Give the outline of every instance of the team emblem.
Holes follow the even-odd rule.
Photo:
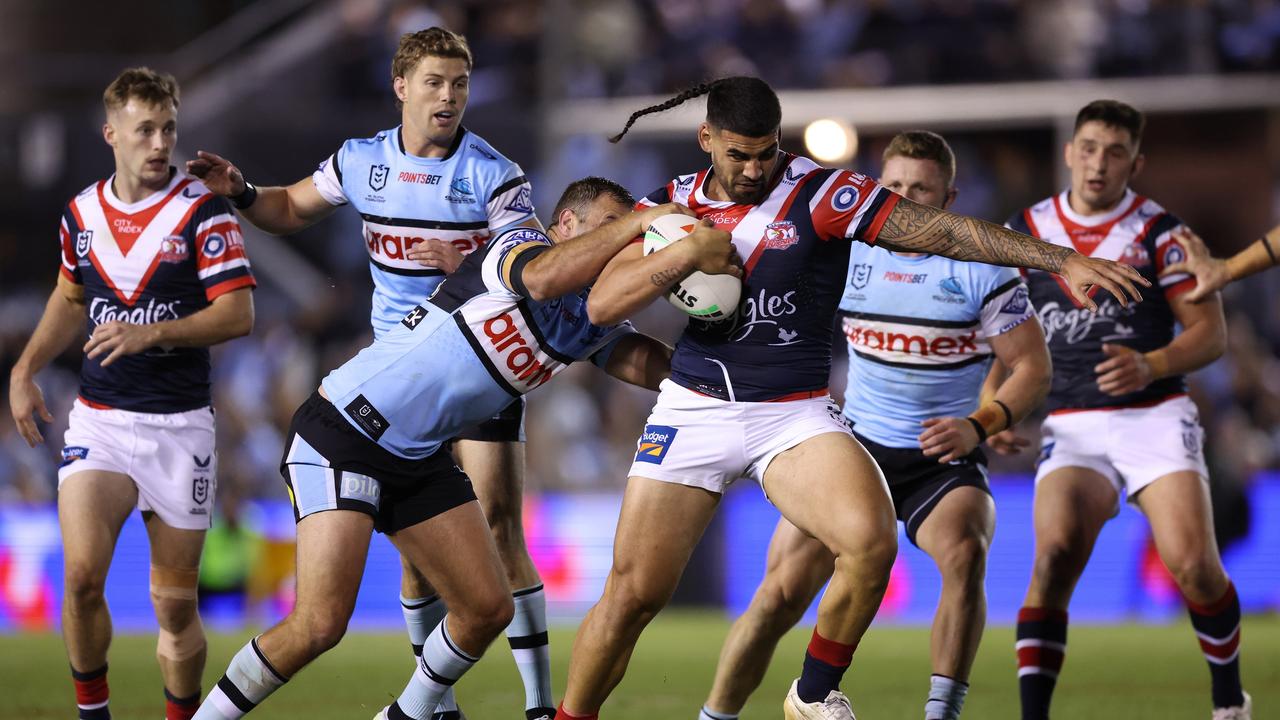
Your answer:
[[[389,166],[378,164],[370,166],[369,180],[369,184],[372,190],[376,192],[383,190],[386,186],[389,175]]]
[[[793,221],[781,221],[768,224],[765,231],[764,246],[766,250],[783,250],[792,246],[798,242],[798,233]]]
[[[454,203],[472,203],[476,202],[472,185],[468,177],[457,177],[450,183],[450,191],[446,196],[447,200]]]
[[[964,297],[964,292],[958,277],[951,276],[944,279],[940,282],[940,287],[946,294],[950,295]]]
[[[227,241],[222,235],[215,233],[211,233],[204,242],[202,249],[203,254],[210,259],[215,259],[221,256],[226,251],[227,245]]]
[[[1140,243],[1135,243],[1130,244],[1125,247],[1119,260],[1119,262],[1135,267],[1142,267],[1150,265],[1151,261],[1150,255],[1147,249]],[[1168,255],[1166,252],[1166,264],[1168,261]]]
[[[850,285],[856,290],[860,290],[865,289],[871,277],[873,266],[870,264],[863,264],[859,263],[852,266],[849,281]]]
[[[78,257],[84,258],[88,255],[93,234],[93,230],[85,230],[78,233],[76,240],[75,251]]]
[[[857,205],[860,198],[860,191],[855,185],[846,185],[838,189],[832,194],[831,205],[834,210],[840,213],[846,212]]]
[[[187,259],[189,255],[186,239],[180,235],[170,235],[163,238],[161,242],[161,249],[158,255],[158,259],[162,262],[176,263],[181,262]]]
[[[1185,261],[1185,252],[1177,242],[1169,244],[1164,253],[1163,262],[1165,267]]]

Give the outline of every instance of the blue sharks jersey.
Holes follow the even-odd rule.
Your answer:
[[[1007,332],[1035,316],[1026,287],[1015,269],[952,260],[941,256],[907,257],[861,244],[852,245],[846,285],[839,305],[849,353],[849,369],[843,414],[853,422],[858,433],[879,444],[899,448],[917,448],[923,420],[934,417],[968,415],[976,408],[978,396],[992,357],[989,338]]]
[[[410,459],[426,458],[461,430],[493,416],[516,398],[537,388],[574,361],[589,358],[603,368],[615,344],[634,330],[629,322],[603,327],[591,324],[586,313],[588,290],[539,303],[529,298],[520,276],[528,262],[551,246],[545,234],[534,229],[518,228],[505,232],[466,259],[434,292],[350,361],[329,374],[321,383],[327,396],[355,427],[391,453]]]
[[[501,230],[534,217],[530,185],[519,166],[500,154],[481,138],[461,127],[453,145],[443,158],[422,158],[405,153],[399,126],[368,139],[350,139],[320,165],[312,178],[319,193],[332,205],[352,204],[363,218],[363,233],[374,284],[371,317],[375,337],[380,337],[396,325],[405,314],[439,285],[444,276],[443,270],[423,266],[406,256],[409,249],[431,237],[448,242],[465,255],[479,248]]]

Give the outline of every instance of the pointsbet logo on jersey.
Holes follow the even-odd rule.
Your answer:
[[[651,425],[646,425],[639,441],[635,461],[640,462],[646,462],[656,464],[661,464],[667,452],[677,433],[677,429],[671,426]]]

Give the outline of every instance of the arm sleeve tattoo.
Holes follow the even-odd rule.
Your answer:
[[[1073,251],[1014,231],[999,225],[956,214],[903,199],[896,204],[877,237],[877,243],[890,250],[936,254],[963,261],[974,261],[997,265],[1031,268],[1057,273]]]

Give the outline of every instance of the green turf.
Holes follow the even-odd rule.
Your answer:
[[[1067,665],[1054,704],[1055,718],[1208,719],[1208,674],[1187,622],[1165,626],[1072,627]],[[708,688],[727,622],[720,614],[670,613],[660,616],[642,638],[626,678],[604,710],[607,720],[670,718],[693,720]],[[274,696],[250,717],[313,720],[369,718],[401,690],[412,668],[405,640],[399,634],[353,634]],[[928,677],[928,629],[873,628],[862,644],[844,684],[862,720],[921,718]],[[0,636],[1,718],[74,718],[75,712],[61,642],[55,635]],[[116,638],[110,658],[113,716],[118,719],[161,720],[163,712],[151,637],[126,634]],[[965,717],[974,720],[1018,717],[1011,628],[994,628],[988,632],[976,665]],[[523,691],[508,651],[500,643],[459,685],[459,697],[471,720],[521,720]],[[1280,618],[1250,616],[1244,623],[1243,661],[1245,684],[1256,700],[1255,720],[1280,717]],[[780,717],[780,700],[799,668],[808,630],[795,630],[785,638],[766,681],[743,713],[744,720]],[[212,637],[205,687],[216,681],[233,653],[249,637],[247,633]],[[552,631],[557,698],[563,688],[572,628]]]

